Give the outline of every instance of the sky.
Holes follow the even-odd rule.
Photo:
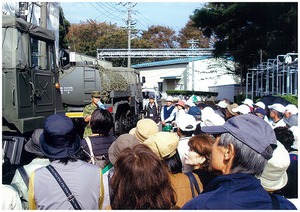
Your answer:
[[[204,4],[204,2],[173,2],[169,1],[157,2],[150,2],[140,1],[138,2],[132,2],[132,5],[136,5],[132,9],[132,22],[136,22],[135,28],[141,30],[145,30],[152,25],[160,25],[172,28],[177,32],[184,27],[195,9],[200,9]],[[71,24],[76,23],[85,22],[90,19],[100,22],[115,23],[120,27],[126,27],[126,23],[128,16],[128,6],[127,2],[107,2],[103,1],[85,2],[78,2],[66,1],[61,3],[65,17]]]

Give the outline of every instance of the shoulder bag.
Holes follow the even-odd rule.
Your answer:
[[[64,181],[59,174],[52,165],[51,165],[46,166],[46,167],[56,180],[66,195],[68,200],[72,205],[75,210],[82,210],[82,209],[78,203],[75,197],[71,192],[67,185],[66,185]]]
[[[194,188],[196,189],[197,193],[197,195],[200,194],[200,189],[197,181],[193,173],[192,172],[188,172],[184,174],[189,178],[190,184],[192,195],[193,199],[195,197],[195,193]]]

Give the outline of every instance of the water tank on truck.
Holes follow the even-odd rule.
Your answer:
[[[66,113],[77,125],[81,135],[83,134],[84,127],[86,124],[83,120],[83,110],[86,105],[91,103],[91,91],[98,90],[101,94],[101,101],[113,115],[114,123],[114,133],[118,135],[129,132],[129,130],[136,126],[137,121],[141,118],[140,110],[142,103],[141,83],[139,81],[139,72],[133,69],[120,67],[114,67],[106,62],[98,60],[95,58],[73,52],[64,51],[61,52],[61,62],[63,70],[60,76],[61,91],[63,103],[65,107]]]
[[[64,110],[61,97],[59,85],[59,72],[56,65],[55,56],[55,36],[54,32],[42,27],[27,22],[23,19],[8,15],[2,15],[2,137],[2,149],[4,156],[12,165],[24,164],[23,156],[27,151],[22,151],[25,143],[30,139],[33,131],[38,128],[43,128],[44,120],[49,116],[56,113],[60,113],[64,114]]]

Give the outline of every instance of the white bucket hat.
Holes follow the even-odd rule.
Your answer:
[[[261,185],[268,191],[273,191],[278,190],[282,188],[287,184],[288,178],[286,170],[287,170],[290,164],[290,159],[289,154],[283,145],[278,141],[277,142],[277,148],[274,150],[272,158],[268,160],[268,161],[261,176],[259,177],[261,181]]]

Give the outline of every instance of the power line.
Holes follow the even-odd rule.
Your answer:
[[[111,21],[116,23],[117,22],[112,20],[118,19],[116,20],[120,20],[120,18],[114,15],[107,11],[108,10],[103,9],[101,5],[97,5],[100,7],[97,7],[90,2],[89,3],[90,5],[99,12]],[[104,12],[99,8],[101,8],[106,12]]]

